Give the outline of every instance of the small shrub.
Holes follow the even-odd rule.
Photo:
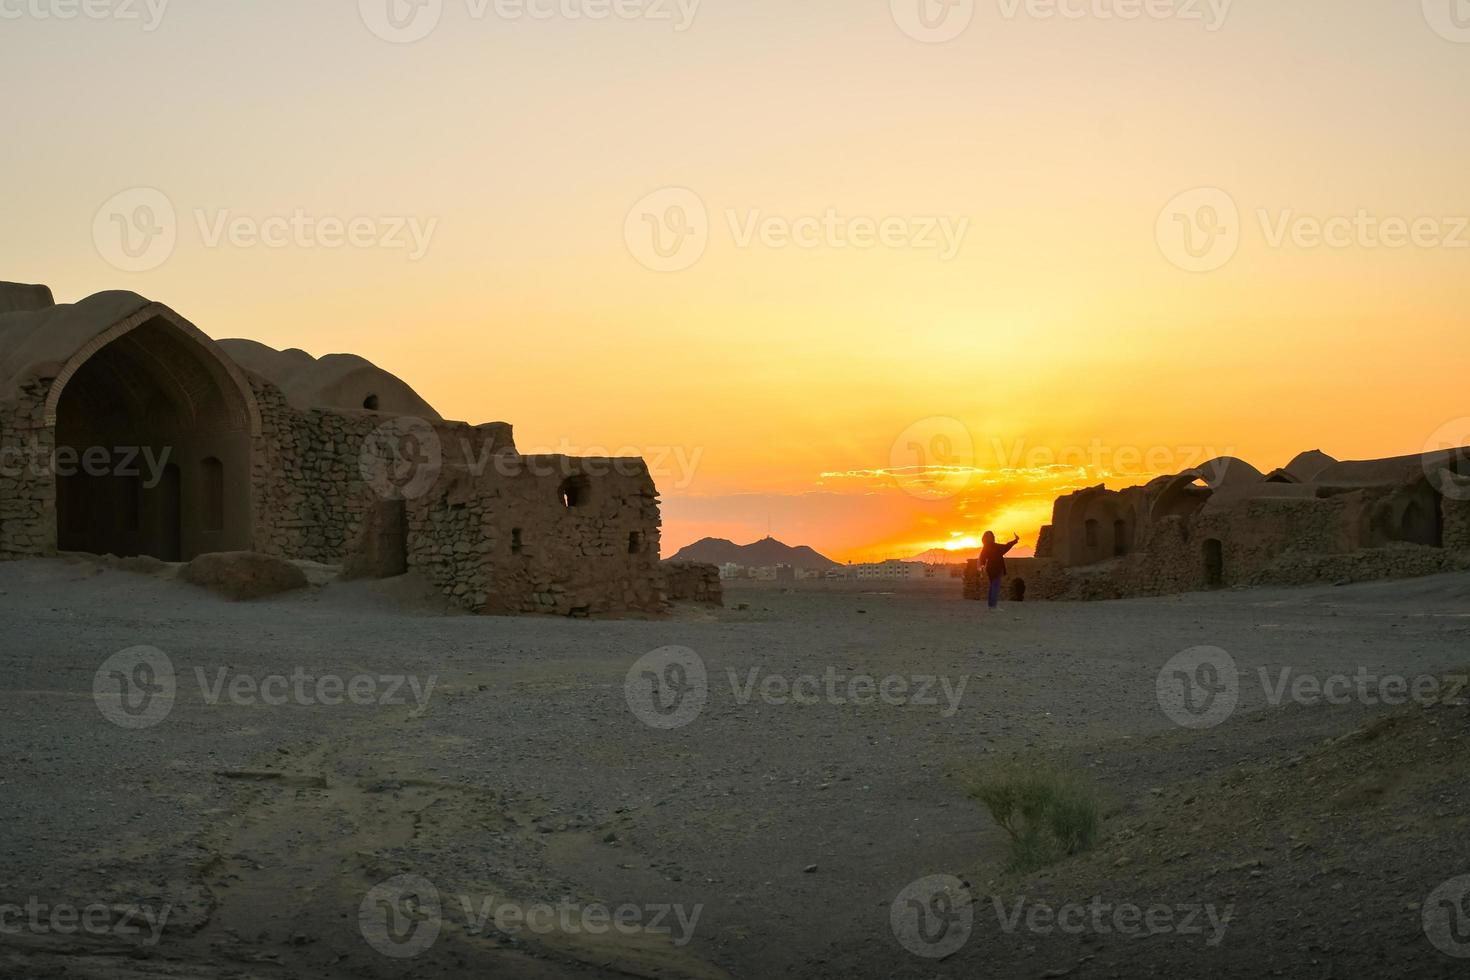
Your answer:
[[[1095,844],[1100,826],[1099,805],[1092,790],[1076,780],[1052,771],[1017,764],[983,774],[971,782],[968,794],[986,807],[995,821],[1010,835],[1012,855],[1008,870],[1024,873],[1041,868],[1065,857],[1088,850]]]

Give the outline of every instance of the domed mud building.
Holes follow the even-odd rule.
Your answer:
[[[1051,523],[1041,530],[1034,560],[1018,562],[1016,575],[1025,575],[1030,598],[1103,598],[1164,594],[1235,586],[1312,584],[1414,576],[1470,568],[1470,448],[1446,448],[1413,455],[1366,461],[1339,461],[1318,450],[1303,452],[1285,466],[1265,473],[1237,457],[1222,457],[1193,469],[1118,491],[1097,485],[1056,499]]]
[[[666,607],[659,558],[659,500],[643,459],[519,454],[507,423],[475,425],[444,420],[404,382],[356,355],[311,356],[300,350],[279,351],[248,340],[215,341],[168,307],[128,292],[101,292],[74,304],[57,305],[47,287],[0,283],[0,559],[82,552],[186,561],[207,552],[249,551],[343,566],[349,575],[386,577],[415,569],[456,604],[475,612],[585,614],[660,612]]]

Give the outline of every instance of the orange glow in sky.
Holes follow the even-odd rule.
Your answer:
[[[696,4],[687,23],[616,17],[499,20],[454,2],[411,44],[365,22],[360,4],[170,5],[155,30],[123,22],[16,20],[0,74],[21,97],[9,105],[0,279],[50,283],[61,301],[116,287],[166,302],[210,334],[323,353],[354,351],[403,377],[447,418],[514,422],[520,448],[645,454],[663,492],[665,554],[706,535],[808,544],[839,560],[905,557],[933,548],[973,550],[983,530],[1020,534],[1026,554],[1056,495],[1100,482],[1122,487],[1229,452],[1268,470],[1313,447],[1345,459],[1415,452],[1445,423],[1470,415],[1464,380],[1470,356],[1470,180],[1470,50],[1415,3],[1183,3],[1224,17],[1099,17],[1109,3],[1075,4],[1082,17],[1037,17],[1027,4],[983,5],[947,40],[917,37],[900,1],[748,0]],[[159,262],[136,239],[131,258],[110,235],[140,235],[164,222],[173,234]],[[162,193],[168,208],[137,211],[138,188]]]

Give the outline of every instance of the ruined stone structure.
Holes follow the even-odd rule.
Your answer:
[[[1026,575],[1029,598],[1101,599],[1244,586],[1349,582],[1421,575],[1470,568],[1470,449],[1455,449],[1379,460],[1340,462],[1319,451],[1303,452],[1286,466],[1265,474],[1240,459],[1224,457],[1190,470],[1116,492],[1099,485],[1056,500],[1051,524],[1042,529],[1033,561],[1011,573]]]
[[[416,570],[455,604],[475,612],[580,615],[664,611],[666,586],[659,564],[659,505],[656,488],[642,459],[520,455],[507,423],[475,425],[444,420],[404,382],[359,357],[276,350],[247,340],[214,341],[170,308],[128,292],[104,292],[70,305],[56,305],[47,287],[0,284],[0,560],[76,551],[186,561],[206,552],[245,551],[344,566],[346,575],[380,577]]]
[[[683,601],[718,606],[723,606],[723,586],[718,565],[699,562],[671,560],[663,563],[668,599],[675,601]]]

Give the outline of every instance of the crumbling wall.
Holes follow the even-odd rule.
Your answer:
[[[1028,574],[1028,598],[1108,599],[1169,594],[1220,587],[1293,586],[1420,576],[1470,568],[1470,501],[1442,498],[1443,548],[1396,541],[1369,547],[1381,534],[1375,523],[1385,500],[1393,499],[1395,488],[1372,488],[1331,493],[1320,497],[1249,498],[1227,507],[1164,517],[1148,525],[1142,551],[1124,557],[1068,569],[1053,561]],[[1218,577],[1212,578],[1207,550],[1211,541],[1219,542]]]
[[[0,404],[0,561],[56,554],[55,430],[45,423],[45,405],[54,378],[30,380],[21,386],[18,400]]]
[[[668,561],[662,563],[666,583],[664,588],[669,601],[684,601],[723,606],[723,588],[718,566],[707,563],[680,561]]]
[[[504,422],[472,427],[467,423],[322,409],[302,410],[291,407],[277,387],[252,375],[251,381],[261,413],[261,433],[253,453],[254,548],[263,553],[330,564],[343,564],[379,530],[368,525],[386,518],[376,509],[383,502],[428,492],[442,469],[459,465],[490,468],[494,454],[514,450],[511,428]],[[386,451],[397,451],[402,443],[412,455],[390,475],[377,466]],[[358,570],[368,573],[374,562]]]
[[[358,538],[373,495],[362,476],[360,459],[364,440],[384,420],[368,414],[354,416],[325,410],[300,411],[289,406],[279,388],[256,377],[250,378],[261,416],[261,431],[252,454],[253,540],[256,551],[283,557],[333,564],[343,562],[348,543]]]
[[[642,459],[576,458],[556,455],[525,456],[505,452],[489,466],[448,465],[431,491],[408,502],[408,562],[455,603],[474,612],[501,614],[603,615],[630,612],[663,613],[667,606],[659,554],[659,505],[654,483]]]

